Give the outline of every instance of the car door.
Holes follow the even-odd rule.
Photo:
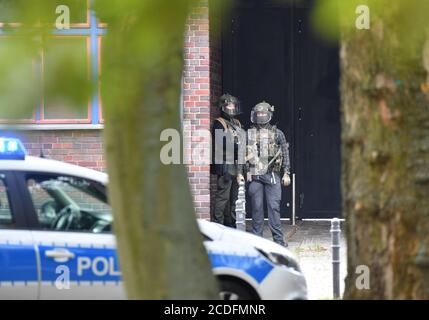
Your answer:
[[[34,247],[30,231],[26,230],[27,224],[21,203],[13,172],[4,171],[0,171],[0,300],[7,299],[35,299],[38,297],[39,283],[37,268],[38,261],[35,247]]]
[[[115,240],[113,235],[110,231],[112,219],[111,209],[106,200],[105,187],[97,182],[82,178],[65,175],[42,173],[28,173],[20,174],[20,183],[25,186],[29,200],[33,205],[32,211],[37,218],[37,224],[33,227],[32,234],[40,259],[40,272],[41,278],[40,299],[121,299],[124,295],[115,247]]]

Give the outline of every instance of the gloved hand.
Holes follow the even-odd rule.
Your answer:
[[[284,173],[283,177],[282,178],[282,185],[285,186],[285,187],[290,185],[291,181],[290,177],[288,173]]]
[[[240,184],[242,182],[244,183],[245,181],[244,176],[242,174],[238,174],[236,178],[237,179],[237,183]]]

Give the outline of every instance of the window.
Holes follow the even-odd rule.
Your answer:
[[[66,231],[74,231],[98,233],[111,231],[111,227],[113,219],[111,209],[107,202],[105,187],[98,183],[77,177],[36,174],[31,174],[27,176],[27,184],[40,225],[43,230]]]
[[[0,173],[0,228],[13,228],[14,226],[14,222],[12,214],[10,207],[9,194],[4,175]]]
[[[90,115],[91,109],[90,101],[83,102],[78,106],[73,106],[67,100],[63,100],[64,96],[68,97],[72,95],[76,92],[84,92],[87,79],[89,75],[89,61],[87,53],[90,45],[88,37],[82,36],[75,36],[71,37],[63,36],[56,36],[51,38],[47,42],[47,48],[42,55],[42,69],[44,89],[41,104],[40,117],[43,122],[48,123],[67,122],[90,123]],[[68,88],[61,86],[57,89],[58,76],[55,72],[65,63],[68,63],[67,72],[61,73],[61,82],[74,84]],[[76,72],[80,66],[86,69]],[[83,80],[78,82],[74,80],[80,77]],[[78,88],[80,82],[83,86]],[[59,61],[58,57],[63,57]],[[46,88],[50,88],[49,92]]]
[[[25,53],[26,49],[18,36],[2,36],[0,27],[0,55],[4,64],[8,65],[8,57],[14,57],[21,53],[22,62],[14,66],[13,73],[6,74],[2,74],[3,78],[0,89],[0,105],[2,113],[0,116],[1,119],[17,122],[34,122],[35,116],[34,104],[28,101],[36,101],[38,97],[39,83],[36,78],[37,76],[37,68],[36,61],[29,59]],[[22,95],[21,89],[25,89],[26,95],[31,95],[31,99],[19,99]],[[11,101],[16,101],[15,108],[5,108],[11,105]],[[10,83],[15,84],[11,86],[7,85]]]
[[[29,109],[33,111],[18,115],[19,119],[13,118],[6,114],[0,114],[0,122],[7,123],[60,124],[102,124],[99,75],[101,66],[100,57],[102,38],[106,31],[106,25],[99,23],[90,5],[91,0],[52,0],[52,15],[49,19],[53,26],[58,16],[55,10],[60,4],[68,6],[70,14],[70,29],[58,30],[53,27],[51,37],[46,40],[44,48],[37,59],[29,66],[19,66],[19,73],[28,75],[25,79],[34,78],[34,83],[42,89],[36,92],[32,106],[15,106],[17,110]],[[6,0],[0,2],[0,54],[3,46],[7,51],[8,40],[13,39],[13,28],[19,28],[19,22],[16,13],[12,10],[18,5],[25,5],[26,0]],[[94,89],[91,97],[86,101],[79,102],[79,105],[73,105],[63,97],[69,97],[80,91],[75,85],[66,85],[74,78],[83,75],[85,81],[79,82],[83,85],[88,81],[92,83]],[[58,74],[58,70],[63,64],[65,72]],[[2,100],[0,91],[0,104],[7,104]],[[36,86],[29,85],[25,87],[31,88]],[[62,55],[65,59],[58,59]],[[4,106],[1,110],[8,110]]]

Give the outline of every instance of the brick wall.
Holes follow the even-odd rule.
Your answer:
[[[194,130],[210,130],[210,60],[209,15],[208,0],[202,0],[192,11],[189,17],[186,28],[184,50],[185,57],[183,93],[184,106],[183,113],[183,121],[190,126],[185,127],[185,141],[189,147],[185,150],[189,158],[191,152],[198,152],[198,144],[202,142],[204,138],[193,135]],[[194,199],[197,215],[202,218],[208,219],[210,216],[210,166],[206,163],[200,163],[195,159],[191,158],[191,163],[188,168],[188,174]]]
[[[100,130],[53,130],[49,131],[35,130],[33,131],[20,131],[14,134],[22,140],[29,154],[33,156],[39,156],[42,154],[48,158],[78,165],[101,171],[105,171],[105,162],[103,153],[102,134]]]

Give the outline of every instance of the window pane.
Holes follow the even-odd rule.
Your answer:
[[[14,222],[12,214],[10,207],[8,194],[8,190],[5,182],[5,178],[3,174],[0,174],[0,228],[13,228]]]
[[[55,37],[47,40],[43,61],[44,93],[44,112],[43,117],[45,120],[56,119],[88,119],[89,83],[88,68],[87,37]]]
[[[3,79],[0,83],[0,120],[10,120],[33,119],[35,107],[38,105],[40,98],[40,83],[38,71],[38,67],[35,56],[30,53],[29,47],[32,47],[22,39],[18,37],[14,37],[0,36],[0,73]]]
[[[112,217],[111,208],[107,203],[104,187],[97,183],[79,178],[63,176],[32,175],[27,178],[27,185],[32,198],[39,221],[43,229],[47,230],[66,231],[82,231],[95,233],[111,231]]]

